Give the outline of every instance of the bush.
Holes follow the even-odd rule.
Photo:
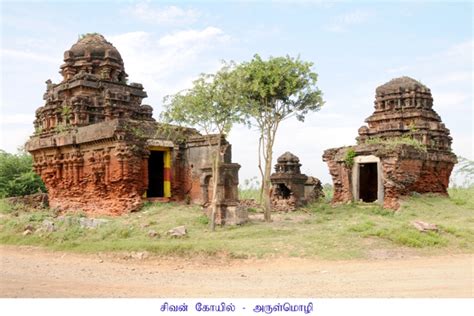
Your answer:
[[[354,159],[357,155],[353,148],[349,148],[346,153],[344,160],[344,162],[347,167],[348,168],[352,168],[352,167],[354,163]]]
[[[332,200],[334,193],[334,189],[332,185],[328,183],[327,183],[323,185],[323,189],[324,197],[325,201],[330,202]]]
[[[21,196],[41,192],[46,192],[46,189],[40,177],[32,171],[32,156],[26,153],[10,154],[0,149],[0,197]]]

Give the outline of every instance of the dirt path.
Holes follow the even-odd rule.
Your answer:
[[[31,247],[20,247],[0,246],[0,297],[7,297],[473,297],[473,255],[466,255],[380,260],[324,261],[313,259],[302,259],[292,258],[259,260],[201,259],[164,259],[160,258],[124,259],[117,255],[82,255],[59,252],[53,252]]]

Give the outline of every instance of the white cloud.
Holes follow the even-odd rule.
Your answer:
[[[454,83],[465,82],[472,81],[472,71],[466,71],[460,70],[462,71],[455,71],[448,73],[444,76],[434,81],[435,84]]]
[[[0,56],[2,59],[6,57],[10,58],[23,59],[31,60],[35,61],[42,62],[57,64],[57,59],[44,55],[30,52],[26,51],[10,49],[2,48],[0,50]]]
[[[454,110],[454,108],[464,107],[467,103],[467,102],[472,96],[470,93],[462,91],[452,91],[446,90],[441,92],[433,91],[432,90],[432,94],[434,99],[434,107],[437,109],[444,108]]]
[[[472,57],[472,51],[474,47],[474,40],[469,40],[450,47],[450,48],[443,52],[442,55],[458,58],[462,56],[470,58]]]
[[[8,129],[3,126],[0,127],[0,149],[12,153],[16,152],[19,147],[23,146],[32,134],[33,132],[33,124],[30,123],[29,126],[25,125],[10,127]]]
[[[327,30],[333,32],[342,32],[346,31],[350,27],[356,25],[361,24],[369,20],[373,15],[374,17],[374,12],[370,10],[364,10],[358,9],[341,15],[335,16],[332,20],[332,22],[324,27]]]
[[[434,99],[434,103],[435,109],[446,109],[459,108],[472,109],[472,80],[473,76],[472,69],[472,55],[474,48],[474,42],[470,40],[452,46],[440,52],[435,53],[428,56],[421,56],[413,60],[413,63],[387,69],[386,72],[390,74],[395,74],[398,76],[407,75],[419,80],[431,88]]]
[[[453,138],[453,151],[457,154],[472,159],[474,152],[474,136],[472,130],[472,118],[474,118],[472,89],[473,77],[473,73],[472,54],[474,50],[474,41],[468,40],[426,56],[420,56],[412,61],[413,63],[387,69],[387,73],[394,74],[398,76],[407,75],[420,80],[430,88],[433,96],[434,102],[433,108],[441,117],[443,121],[450,130]],[[470,126],[465,124],[471,120]]]
[[[425,73],[430,72],[443,73],[436,81],[444,83],[447,79],[449,81],[472,80],[472,54],[474,50],[474,41],[469,40],[454,45],[442,51],[426,56],[420,56],[412,61],[414,63],[393,67],[386,70],[387,73],[404,73],[417,71]]]
[[[16,124],[28,124],[28,125],[32,124],[32,123],[35,118],[35,117],[34,113],[26,114],[19,114],[21,113],[15,114],[6,114],[2,113],[0,117],[0,125],[5,126],[3,125]]]
[[[386,72],[390,74],[403,73],[409,70],[410,68],[410,66],[406,65],[402,66],[387,69]]]
[[[142,21],[149,23],[162,24],[175,25],[190,24],[194,22],[198,19],[201,14],[197,10],[193,9],[184,9],[173,5],[155,8],[149,5],[149,3],[143,2],[142,3],[138,3],[131,7],[130,8],[129,13],[136,18]]]
[[[159,37],[152,33],[146,32],[132,32],[106,37],[120,52],[124,61],[126,70],[130,77],[130,81],[143,83],[151,99],[144,102],[154,105],[155,113],[159,111],[158,105],[164,95],[175,93],[189,86],[194,78],[203,72],[211,72],[216,70],[219,65],[219,57],[213,57],[212,51],[221,47],[230,41],[230,37],[217,27],[208,27],[203,29],[191,29],[172,33]]]
[[[191,45],[197,45],[199,46],[212,44],[211,41],[224,42],[229,40],[229,36],[225,35],[221,29],[214,27],[208,27],[203,30],[193,30],[179,31],[175,33],[161,37],[159,41],[159,45],[166,47],[178,47],[180,48]]]
[[[293,118],[282,123],[277,133],[276,140],[273,150],[273,163],[284,152],[289,151],[298,156],[302,165],[302,172],[320,179],[324,183],[332,182],[326,163],[321,160],[323,153],[326,149],[355,144],[355,138],[357,135],[357,123],[349,126],[335,122],[330,126],[324,127],[319,124],[326,118],[319,112],[310,115],[306,121],[302,123]],[[232,159],[242,165],[239,174],[240,182],[243,183],[243,180],[251,178],[259,174],[257,166],[258,144],[258,132],[250,130],[242,126],[235,126],[231,132],[229,139],[232,145]]]
[[[32,133],[33,129],[33,121],[35,118],[34,112],[29,114],[20,113],[16,114],[6,114],[0,108],[0,149],[5,150],[12,153],[16,152],[19,147],[24,145],[28,138]]]

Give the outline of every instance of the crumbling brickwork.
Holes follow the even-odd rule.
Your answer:
[[[117,49],[100,34],[86,34],[64,54],[64,63],[61,67],[62,81],[57,84],[47,81],[47,90],[44,95],[45,105],[36,110],[35,133],[28,142],[26,147],[33,157],[35,171],[41,176],[47,187],[51,207],[66,210],[81,210],[91,214],[121,214],[139,209],[144,199],[153,198],[164,200],[187,200],[197,203],[203,203],[205,177],[210,161],[209,143],[216,144],[216,136],[203,136],[193,129],[164,126],[157,123],[152,117],[153,108],[141,102],[147,95],[140,83],[128,83],[123,61]],[[237,200],[238,172],[240,165],[231,162],[231,146],[224,139],[227,149],[222,170],[227,180],[223,185],[226,192],[232,191],[233,200]]]
[[[300,170],[301,165],[298,157],[289,152],[286,152],[277,159],[277,163],[275,166],[275,172],[270,177],[272,185],[270,195],[273,211],[294,211],[299,207],[303,206],[324,196],[322,189],[321,183],[319,179],[302,174]]]
[[[451,150],[452,139],[437,113],[433,109],[433,100],[430,89],[410,77],[400,77],[392,80],[376,89],[375,112],[365,121],[369,124],[360,128],[356,146],[329,149],[324,152],[323,159],[328,165],[334,184],[334,193],[333,202],[345,202],[355,200],[360,200],[368,202],[377,201],[386,207],[395,209],[399,207],[399,198],[412,192],[425,193],[429,192],[446,194],[450,175],[454,165],[457,161]]]

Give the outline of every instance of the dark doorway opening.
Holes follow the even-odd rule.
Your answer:
[[[288,199],[291,197],[292,191],[284,184],[278,184],[277,190],[275,193],[275,195],[279,196],[279,197],[284,199]]]
[[[147,197],[164,197],[164,151],[151,151],[148,162],[148,179],[149,181],[147,193]]]
[[[375,202],[378,198],[378,182],[377,163],[365,163],[363,164],[359,164],[359,199],[365,202]]]

